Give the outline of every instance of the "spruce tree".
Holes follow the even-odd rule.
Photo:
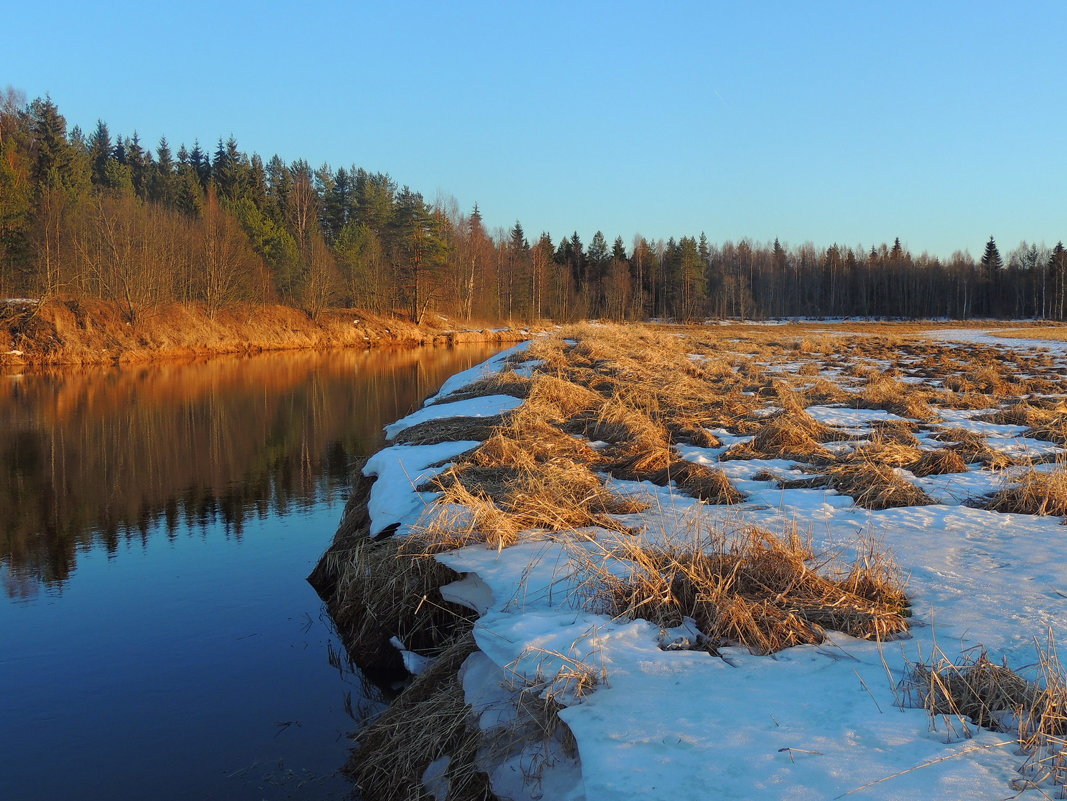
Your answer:
[[[985,247],[985,250],[981,259],[981,264],[989,274],[995,273],[1003,267],[1003,263],[998,249],[993,237],[991,236]]]

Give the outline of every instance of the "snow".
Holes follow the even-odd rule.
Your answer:
[[[861,428],[869,428],[872,423],[882,421],[900,421],[906,419],[880,409],[858,409],[834,406],[821,406],[817,405],[808,407],[806,411],[818,422],[838,428],[846,429]]]
[[[365,464],[362,471],[366,477],[377,477],[371,487],[368,509],[371,519],[370,536],[376,536],[389,526],[412,520],[424,509],[429,500],[415,489],[445,469],[446,465],[430,468],[431,465],[449,460],[479,445],[478,441],[457,441],[430,445],[410,446],[403,445],[387,447],[373,455]]]
[[[446,380],[439,391],[428,399],[425,404],[429,405],[474,383],[480,379],[501,371],[507,359],[513,355],[520,353],[530,346],[531,341],[524,341],[500,352],[484,362],[473,367],[455,374]]]
[[[1067,531],[1056,518],[1000,513],[967,507],[962,502],[1000,489],[1016,474],[972,468],[966,473],[920,478],[902,473],[937,500],[935,505],[870,511],[831,489],[782,490],[755,475],[768,471],[784,479],[807,476],[789,459],[717,460],[725,448],[678,447],[681,458],[720,467],[748,498],[736,506],[709,506],[650,483],[605,479],[612,490],[650,497],[650,510],[622,518],[653,541],[675,535],[695,524],[732,526],[750,522],[777,531],[794,524],[809,534],[816,549],[850,554],[861,538],[873,538],[891,551],[907,578],[913,616],[908,637],[881,644],[834,633],[823,645],[793,647],[768,658],[726,648],[721,657],[677,647],[698,636],[691,625],[663,631],[643,620],[618,620],[582,605],[573,545],[545,535],[499,551],[474,545],[435,557],[463,577],[442,589],[444,597],[479,613],[474,632],[478,649],[462,670],[464,692],[487,734],[506,728],[515,717],[516,687],[533,684],[569,665],[585,665],[599,677],[596,687],[584,697],[562,695],[568,705],[559,713],[577,742],[577,760],[544,743],[517,746],[501,758],[484,762],[498,795],[518,799],[678,801],[682,799],[944,799],[1009,797],[1023,759],[1012,737],[904,706],[899,686],[910,665],[926,660],[938,647],[951,657],[978,646],[1018,668],[1036,665],[1045,634],[1067,635]],[[439,469],[426,466],[450,459],[478,443],[388,447],[369,461],[364,473],[379,476],[371,495],[372,532],[415,519],[428,501],[413,488]],[[1047,455],[1060,450],[1046,442],[1019,437],[1023,428],[974,421],[975,412],[944,411],[941,427],[965,427],[988,436],[992,448]],[[388,428],[393,431],[435,416],[495,414],[519,404],[494,397],[430,406]],[[904,419],[883,411],[817,405],[807,411],[823,423],[845,429],[868,429],[874,421]],[[440,398],[502,365],[500,359],[445,385]],[[440,792],[441,767],[428,771],[432,794]],[[746,440],[717,430],[725,444]],[[602,543],[624,535],[598,530]],[[1042,790],[1022,793],[1021,798],[1047,797]]]
[[[949,342],[960,342],[987,345],[1019,351],[1047,350],[1060,355],[1067,355],[1067,342],[1037,338],[1017,339],[1013,337],[998,336],[997,329],[941,329],[928,332],[926,335],[932,339]],[[1020,329],[1000,329],[1004,330],[1022,330]]]
[[[401,431],[417,424],[432,420],[454,417],[483,417],[494,416],[513,409],[522,404],[522,399],[507,395],[487,395],[449,403],[438,403],[424,407],[385,427],[386,437],[391,440]]]

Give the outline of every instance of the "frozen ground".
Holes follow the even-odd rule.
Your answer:
[[[771,656],[754,656],[741,649],[725,649],[721,658],[702,651],[661,649],[666,634],[644,620],[620,621],[584,609],[577,599],[572,550],[549,536],[498,551],[475,545],[436,558],[468,577],[446,589],[447,598],[464,602],[482,614],[474,631],[479,650],[464,667],[464,689],[487,731],[512,717],[516,686],[534,685],[578,665],[599,678],[593,691],[578,695],[561,679],[553,689],[567,703],[560,715],[575,737],[578,762],[553,745],[522,748],[490,763],[495,792],[513,798],[679,801],[683,799],[982,799],[1058,797],[1055,788],[1023,789],[1018,770],[1025,760],[1010,735],[980,729],[966,721],[930,717],[925,710],[908,707],[899,686],[910,664],[927,660],[936,648],[953,657],[983,648],[1017,668],[1033,668],[1050,631],[1062,640],[1067,619],[1067,531],[1057,518],[998,513],[964,506],[961,501],[1001,488],[1012,476],[980,470],[914,480],[940,503],[872,512],[855,506],[850,498],[827,489],[777,489],[773,482],[754,479],[762,469],[785,475],[798,472],[788,460],[738,460],[719,465],[748,497],[745,503],[730,507],[705,505],[662,486],[611,481],[613,488],[652,497],[651,510],[625,518],[653,539],[696,527],[753,522],[775,531],[794,524],[809,532],[817,548],[847,553],[862,538],[873,538],[888,547],[907,576],[913,614],[909,637],[881,644],[836,634],[824,645],[795,647]],[[373,457],[366,471],[379,477],[370,506],[375,529],[414,521],[433,497],[413,491],[429,465],[453,457],[476,443],[448,443],[444,446],[394,446]],[[965,414],[948,414],[940,424],[980,429],[1006,449],[1056,450],[1048,442],[1020,439],[1020,427],[985,425]],[[489,415],[511,408],[507,399],[492,396],[429,407],[390,427],[391,434],[433,413]],[[889,413],[824,406],[809,410],[821,422],[860,433]],[[442,398],[502,364],[504,353],[491,364],[449,381]],[[715,464],[724,449],[679,448],[685,460]],[[987,342],[982,333],[945,331],[942,339]],[[1039,342],[1058,353],[1067,353],[1064,343]],[[1025,340],[1004,343],[1021,351],[1031,346]]]

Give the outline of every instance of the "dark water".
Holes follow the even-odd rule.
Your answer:
[[[410,411],[448,376],[492,356],[492,345],[455,348],[265,355],[192,364],[0,375],[0,761],[0,798],[10,801],[45,799],[339,799],[350,787],[336,772],[346,757],[346,735],[368,708],[360,677],[343,666],[338,642],[306,577],[332,538],[346,494],[351,460],[381,447],[381,426]]]

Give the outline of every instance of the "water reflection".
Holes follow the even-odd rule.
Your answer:
[[[248,520],[309,508],[347,486],[349,460],[381,446],[381,425],[402,415],[451,374],[486,359],[499,347],[474,345],[454,348],[271,354],[129,368],[70,369],[0,375],[0,570],[8,596],[28,599],[45,587],[59,593],[76,569],[79,555],[101,547],[114,556],[124,543],[145,543],[159,529],[172,539],[187,528],[203,530],[221,521],[227,536],[239,538]]]

